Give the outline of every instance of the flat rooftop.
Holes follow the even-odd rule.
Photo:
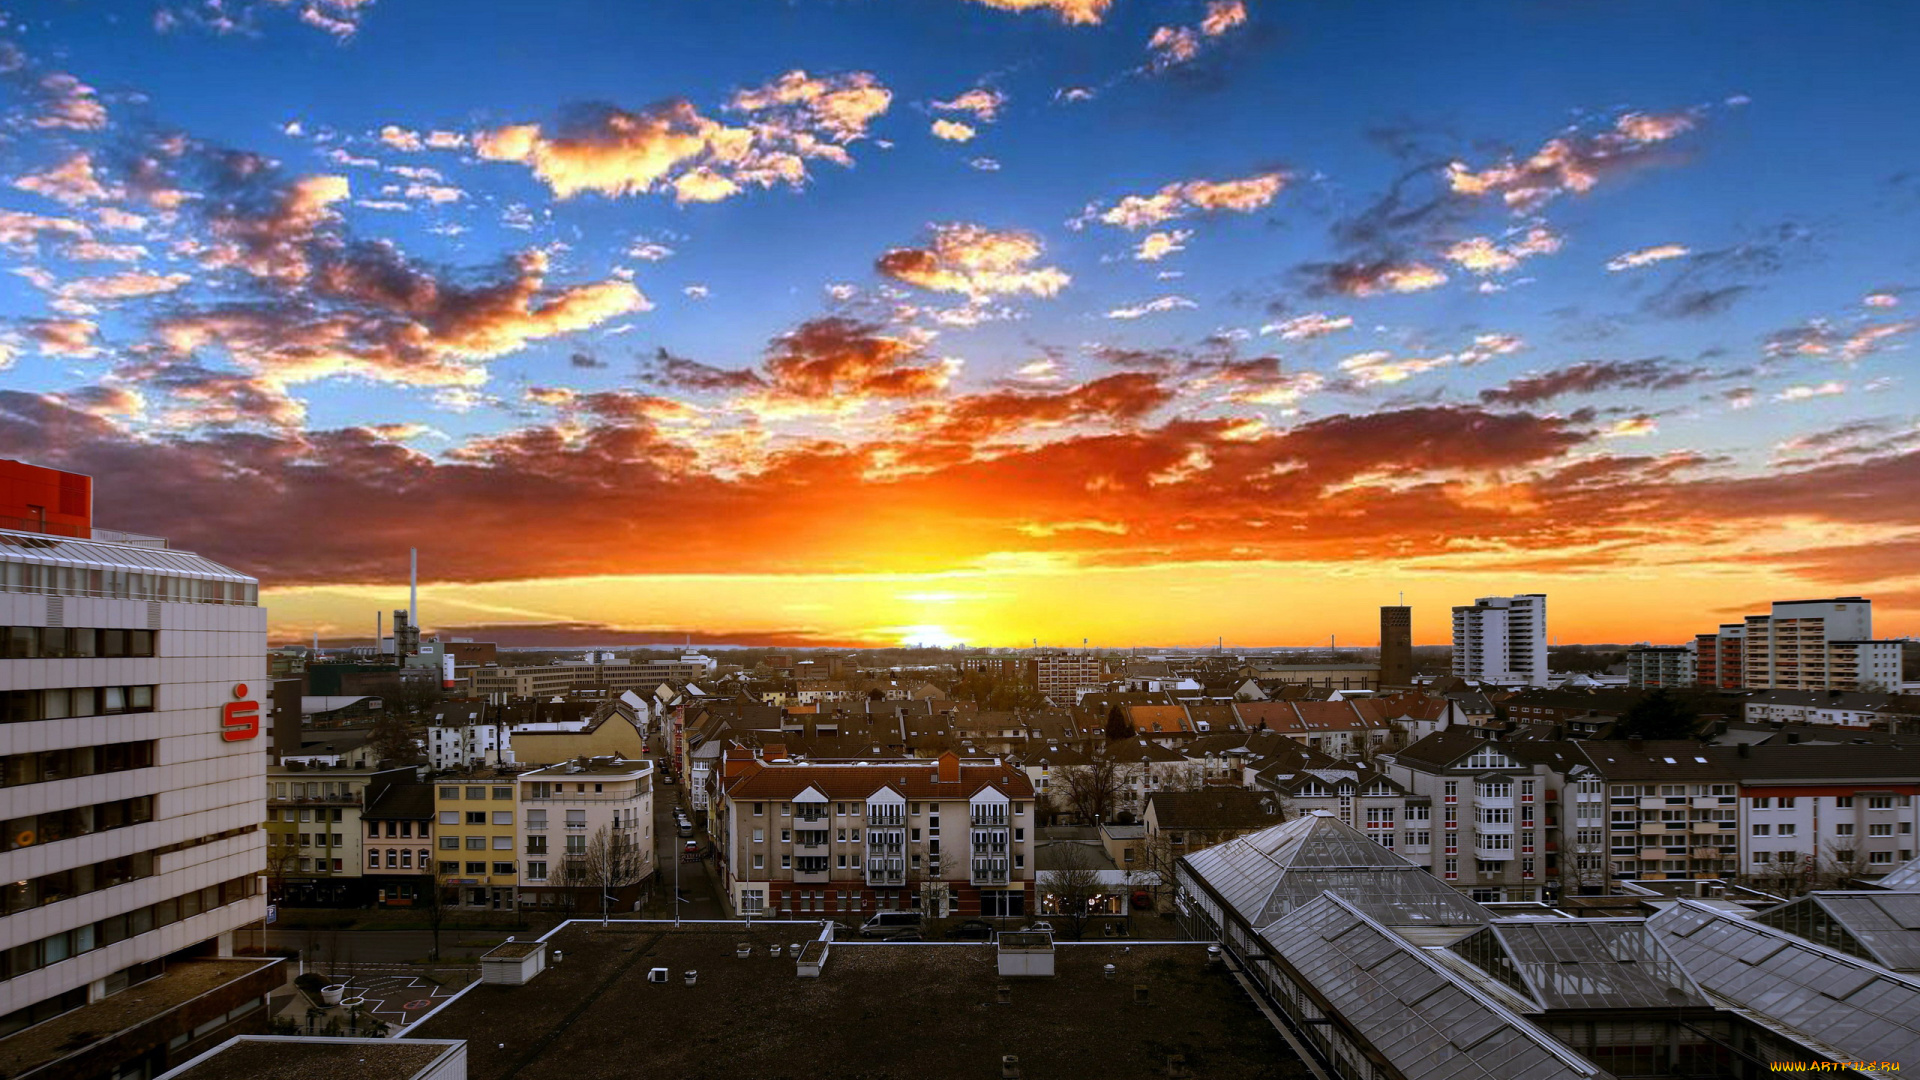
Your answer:
[[[242,1037],[224,1044],[208,1057],[167,1075],[167,1080],[377,1080],[410,1080],[455,1048],[446,1043],[363,1039],[279,1038]]]
[[[211,959],[170,962],[161,975],[0,1040],[0,1076],[16,1076],[73,1054],[99,1041],[148,1022],[174,1008],[280,961],[271,959]]]
[[[1229,972],[1208,965],[1204,944],[1166,946],[1064,945],[1055,950],[1056,978],[1012,979],[997,975],[995,948],[981,944],[835,944],[819,978],[800,979],[791,956],[769,957],[767,945],[815,939],[817,925],[675,931],[655,925],[616,923],[609,927],[574,925],[548,939],[556,961],[524,988],[480,984],[407,1035],[426,1039],[467,1039],[470,1080],[590,1080],[658,1075],[684,1080],[738,1080],[743,1077],[905,1077],[964,1080],[998,1076],[1002,1055],[1017,1055],[1026,1077],[1165,1075],[1168,1055],[1182,1054],[1194,1075],[1216,1080],[1293,1080],[1311,1075]],[[653,967],[668,968],[669,982],[649,984],[646,973]],[[1147,986],[1148,1002],[1135,1003],[1135,983]],[[752,957],[736,958],[736,945],[753,943]],[[1001,985],[1010,987],[1010,1004],[996,1002]],[[683,984],[686,970],[698,970],[696,986]],[[1109,962],[1118,970],[1110,981],[1101,972]]]

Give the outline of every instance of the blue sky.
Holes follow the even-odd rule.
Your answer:
[[[839,474],[859,506],[943,521],[960,541],[892,552],[825,536],[783,569],[963,569],[1004,554],[1173,567],[1192,559],[1383,564],[1420,499],[1444,495],[1461,515],[1429,526],[1496,568],[1561,557],[1597,574],[1611,542],[1538,494],[1612,468],[1618,504],[1725,505],[1701,534],[1727,530],[1715,586],[1739,598],[1794,584],[1790,544],[1753,545],[1757,522],[1808,529],[1799,547],[1911,545],[1913,523],[1749,491],[1749,481],[1809,472],[1829,492],[1900,466],[1917,441],[1911,380],[1920,146],[1910,139],[1920,12],[1897,5],[1464,3],[1367,5],[1137,0],[947,0],[485,5],[356,0],[25,6],[13,14],[1,209],[17,214],[0,285],[0,391],[13,392],[18,455],[120,463],[129,448],[163,448],[220,472],[242,451],[310,467],[347,443],[413,469],[362,499],[460,506],[490,479],[507,504],[535,478],[594,476],[639,490],[709,485],[752,503],[804,468]],[[1156,521],[1151,507],[1252,442],[1269,460],[1187,495],[1281,499],[1384,531],[1343,526],[1317,547],[1238,507],[1230,541],[1193,545],[1194,522]],[[1323,464],[1299,445],[1342,424],[1435,445],[1477,425],[1525,422],[1544,438],[1490,459]],[[1007,489],[974,476],[1105,447],[1189,461],[1080,485],[1113,505],[994,505]],[[305,584],[363,580],[373,564],[343,548],[322,564],[283,550],[240,551]],[[295,513],[324,513],[330,499],[300,470],[259,480]],[[757,520],[695,572],[755,563],[779,520]],[[457,559],[461,581],[543,576],[540,568],[474,551]],[[699,153],[619,132],[656,121],[702,131]],[[1920,595],[1899,565],[1859,586]],[[82,157],[94,187],[45,176]],[[965,143],[935,137],[936,120],[973,129]],[[1315,477],[1306,487],[1259,487],[1292,471]],[[1164,200],[1122,223],[1123,198]],[[1135,258],[1150,233],[1171,251]]]

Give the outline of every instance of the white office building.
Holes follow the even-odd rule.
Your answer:
[[[0,921],[0,1039],[203,959],[231,956],[235,930],[265,917],[263,803],[267,739],[262,737],[268,692],[265,610],[258,606],[256,580],[151,538],[86,530],[76,537],[0,529],[0,817],[6,818],[0,860],[5,899]],[[138,1076],[190,1048],[184,1036],[142,1047],[130,1016],[120,1015],[107,1027],[81,1033],[116,1045],[61,1047],[62,1052],[123,1055],[95,1058],[100,1076],[114,1075],[134,1053]],[[244,961],[217,961],[218,971],[241,973],[195,1001],[221,1000],[218,1013],[202,1024],[209,1039],[262,1000]],[[163,1000],[167,983],[156,983],[144,996]],[[269,989],[278,972],[260,971]]]
[[[1480,598],[1472,605],[1453,607],[1453,675],[1470,681],[1503,685],[1547,686],[1548,668],[1545,594],[1523,594],[1514,596]]]

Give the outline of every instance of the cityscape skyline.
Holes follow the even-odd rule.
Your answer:
[[[648,634],[779,645],[1292,642],[1376,640],[1376,608],[1404,591],[1418,644],[1445,641],[1448,610],[1481,596],[1547,592],[1559,641],[1678,642],[1784,596],[1873,595],[1885,636],[1920,634],[1920,400],[1899,367],[1912,345],[1920,150],[1896,139],[1916,78],[1888,47],[1920,30],[1913,10],[1617,5],[1599,13],[1520,3],[1466,3],[1358,23],[1349,12],[1213,2],[738,3],[721,12],[559,3],[524,12],[318,0],[29,10],[0,26],[10,140],[0,152],[0,455],[92,475],[113,520],[259,576],[275,640],[360,636],[420,547],[430,625],[465,632]]]

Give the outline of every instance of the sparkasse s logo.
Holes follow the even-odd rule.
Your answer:
[[[246,699],[248,688],[245,683],[234,685],[233,692],[235,700],[224,703],[222,711],[222,739],[229,742],[249,740],[257,737],[260,733],[259,705],[257,701]]]

